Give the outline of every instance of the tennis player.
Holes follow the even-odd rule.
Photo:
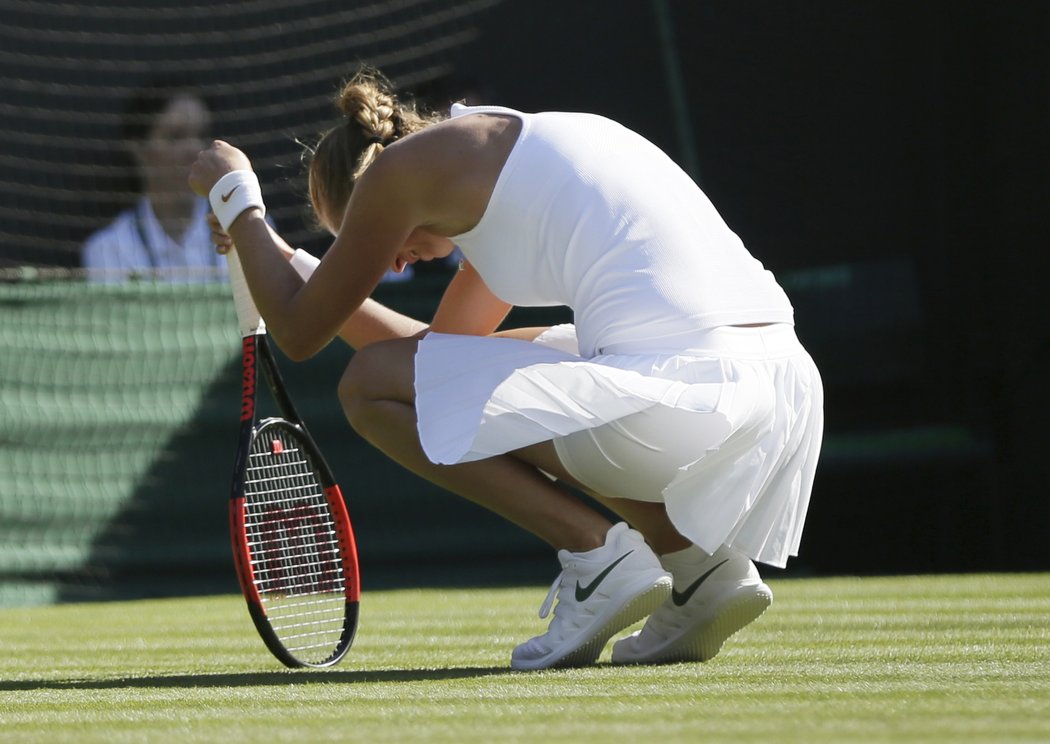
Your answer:
[[[357,349],[338,391],[348,421],[362,436],[406,468],[527,528],[555,548],[563,569],[540,610],[543,619],[557,600],[548,630],[513,649],[512,668],[535,669],[593,663],[614,634],[647,617],[644,627],[613,644],[613,663],[705,662],[718,652],[727,638],[762,614],[773,599],[754,562],[783,567],[799,546],[822,436],[823,396],[819,373],[794,333],[792,306],[772,275],[751,256],[695,183],[663,152],[639,135],[599,115],[455,106],[448,118],[424,118],[378,74],[364,71],[348,82],[337,99],[344,119],[320,138],[309,167],[310,196],[317,218],[336,238],[321,262],[289,247],[265,222],[260,187],[245,153],[218,140],[200,154],[189,178],[194,191],[209,196],[221,228],[215,235],[221,251],[235,242],[252,292],[275,340],[292,359],[308,359],[339,334]],[[465,258],[427,327],[368,299],[385,271],[448,256],[458,246]],[[571,307],[575,325],[496,331],[513,305]],[[561,484],[583,491],[624,519],[616,525]]]

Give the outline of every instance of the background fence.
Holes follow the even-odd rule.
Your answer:
[[[249,149],[262,174],[270,213],[292,242],[320,253],[327,243],[304,220],[298,144],[330,121],[330,93],[357,61],[370,61],[438,107],[460,96],[530,109],[583,109],[611,115],[647,135],[691,170],[750,249],[779,276],[795,303],[799,333],[821,366],[827,387],[828,437],[797,572],[887,572],[1048,568],[1048,392],[1050,348],[1043,283],[1047,148],[1042,123],[1048,100],[1050,7],[1043,3],[686,2],[400,1],[358,3],[263,0],[224,4],[116,2],[84,4],[0,0],[0,264],[7,267],[0,298],[0,602],[19,602],[234,588],[225,542],[224,502],[233,436],[237,344],[224,286],[139,283],[105,288],[51,277],[48,268],[77,266],[80,243],[134,198],[119,137],[120,111],[130,91],[157,72],[188,72],[216,104],[215,133]],[[366,582],[545,580],[554,564],[536,540],[398,470],[359,442],[337,412],[331,392],[350,352],[335,347],[286,375],[347,489],[360,534]],[[379,291],[394,306],[424,317],[435,304],[444,277],[437,273]]]

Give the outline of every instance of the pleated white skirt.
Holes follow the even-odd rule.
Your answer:
[[[676,529],[709,553],[725,543],[760,562],[782,567],[798,550],[823,433],[823,395],[819,373],[788,324],[755,328],[723,327],[701,332],[673,351],[660,352],[622,347],[587,360],[577,356],[573,326],[557,326],[533,341],[430,333],[419,344],[414,370],[419,435],[425,453],[435,463],[452,464],[485,458],[551,439],[568,471],[580,481],[604,496],[663,501]],[[622,458],[610,458],[606,437],[617,437],[637,452]],[[649,455],[660,449],[675,453],[676,461]]]

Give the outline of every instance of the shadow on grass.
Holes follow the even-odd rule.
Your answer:
[[[0,692],[44,690],[90,690],[144,688],[212,688],[293,685],[322,683],[327,684],[388,683],[471,678],[518,673],[504,667],[472,667],[441,669],[399,669],[356,671],[300,671],[224,674],[170,675],[108,679],[54,680],[36,679],[0,681]]]

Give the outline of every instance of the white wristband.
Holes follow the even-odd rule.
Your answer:
[[[261,188],[256,174],[250,170],[237,170],[228,173],[218,180],[209,192],[209,200],[213,211],[224,230],[228,231],[230,226],[242,212],[250,208],[258,208],[265,216],[265,207],[263,202]]]
[[[289,260],[291,265],[306,282],[307,282],[321,261],[318,258],[301,249],[296,249]]]

